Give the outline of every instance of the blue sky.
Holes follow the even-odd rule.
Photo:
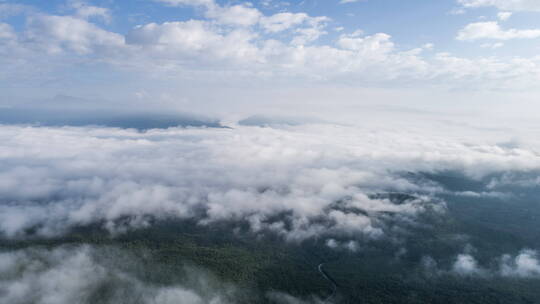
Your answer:
[[[305,0],[303,1],[269,1],[270,5],[263,5],[264,1],[218,1],[222,6],[248,3],[268,15],[282,12],[307,13],[312,16],[328,16],[331,20],[328,27],[343,27],[345,32],[360,29],[368,33],[384,32],[392,35],[394,41],[405,47],[414,47],[423,43],[436,43],[440,47],[448,47],[447,51],[468,52],[474,55],[484,55],[486,50],[478,50],[478,44],[458,43],[455,39],[456,33],[467,24],[480,21],[498,21],[497,14],[502,11],[495,6],[487,5],[464,10],[462,5],[453,0],[431,1],[365,0],[349,3],[340,4],[338,0]],[[150,22],[184,21],[191,19],[204,19],[204,15],[200,8],[188,5],[173,7],[161,4],[157,1],[147,0],[121,1],[101,0],[82,2],[89,5],[107,8],[112,16],[110,22],[104,24],[98,19],[93,21],[112,31],[123,33],[129,32],[133,26]],[[538,12],[523,10],[502,10],[514,13],[512,17],[505,21],[505,27],[528,29],[540,27]],[[67,15],[72,12],[68,1],[60,0],[42,1],[26,0],[4,2],[29,5],[49,14]],[[531,41],[513,41],[511,46],[500,50],[489,50],[504,54],[515,54],[515,44],[523,45],[528,44],[529,48],[522,48],[519,52],[539,52],[540,41],[534,41],[535,47],[530,47]],[[25,20],[22,16],[16,16],[7,20],[21,27]],[[337,37],[338,32],[331,32],[320,40],[326,42]]]
[[[360,1],[320,0],[288,1],[156,0],[93,0],[12,1],[0,0],[0,63],[4,68],[0,73],[0,102],[5,106],[63,95],[94,99],[97,107],[133,103],[154,107],[169,107],[182,110],[203,110],[218,99],[222,109],[234,108],[236,99],[258,99],[270,104],[277,94],[283,104],[288,99],[301,108],[303,100],[317,99],[320,94],[313,91],[327,90],[327,99],[355,101],[392,102],[394,96],[427,96],[401,102],[432,106],[435,96],[441,100],[455,100],[457,94],[483,106],[496,95],[503,102],[516,99],[529,102],[537,99],[537,84],[540,77],[540,0],[450,0],[432,1],[364,0]],[[278,89],[279,93],[264,94]],[[254,110],[259,104],[252,102]]]

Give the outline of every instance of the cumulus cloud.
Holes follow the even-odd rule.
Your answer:
[[[251,26],[257,24],[261,18],[262,14],[258,9],[245,5],[234,5],[225,7],[218,6],[212,7],[207,11],[206,16],[208,18],[214,19],[219,23],[228,25]]]
[[[36,15],[29,18],[28,23],[28,29],[25,35],[30,48],[38,48],[52,54],[58,54],[69,51],[82,55],[94,53],[105,53],[120,48],[124,45],[124,37],[118,34],[112,33],[102,29],[93,24],[81,19],[69,16],[60,16]]]
[[[437,262],[431,257],[427,256],[422,259],[421,264],[427,275],[435,275],[452,274],[462,276],[471,276],[487,278],[498,277],[525,278],[540,278],[540,262],[537,251],[529,249],[524,249],[515,256],[509,254],[505,254],[492,260],[490,265],[497,265],[492,267],[480,265],[471,250],[465,250],[465,252],[457,255],[452,265],[450,270],[447,271],[439,267]]]
[[[540,29],[526,29],[522,30],[514,29],[510,29],[506,30],[502,29],[498,23],[493,21],[488,22],[482,22],[472,23],[466,26],[458,32],[457,40],[467,40],[471,41],[481,39],[494,39],[499,40],[522,39],[531,39],[540,37]]]
[[[415,83],[425,85],[462,86],[479,89],[524,88],[534,87],[540,76],[539,57],[503,60],[492,57],[469,59],[446,53],[436,53],[434,57],[422,54],[431,48],[424,46],[402,50],[387,33],[365,34],[361,31],[341,34],[333,43],[319,43],[320,37],[327,34],[327,26],[331,21],[328,17],[286,12],[266,15],[250,4],[220,5],[213,1],[160,1],[173,6],[186,5],[201,7],[205,18],[157,23],[152,22],[139,25],[124,34],[112,32],[92,22],[92,18],[110,19],[110,11],[79,1],[70,1],[74,15],[49,15],[41,13],[28,13],[26,27],[18,31],[4,23],[0,29],[0,64],[8,67],[0,72],[0,77],[8,83],[42,81],[45,76],[53,79],[64,70],[74,66],[94,67],[96,63],[108,63],[110,68],[125,72],[140,72],[141,77],[148,75],[159,78],[166,74],[168,79],[184,79],[188,76],[191,81],[234,80],[267,81],[288,79],[290,83],[311,81],[375,86],[392,83],[400,85]],[[470,40],[485,38],[504,39],[532,37],[536,35],[535,30],[504,30],[496,23],[471,24],[460,32],[459,39]],[[485,46],[495,48],[501,45],[490,44]]]
[[[254,37],[252,33],[242,30],[235,30],[228,33],[221,33],[209,23],[204,21],[191,20],[184,22],[168,22],[161,24],[152,23],[134,28],[126,37],[128,44],[140,46],[149,51],[155,53],[164,58],[177,58],[181,63],[183,57],[187,62],[190,58],[199,57],[199,64],[203,61],[210,62],[214,60],[226,60],[230,61],[234,60],[240,63],[244,62],[257,61],[259,56],[258,50],[251,42]]]
[[[504,276],[525,278],[530,277],[540,277],[540,262],[538,258],[538,254],[536,251],[528,249],[523,249],[519,254],[514,257],[510,255],[505,255],[501,258],[500,267],[500,275]]]
[[[161,2],[171,6],[189,6],[202,7],[205,11],[205,15],[206,17],[214,20],[219,23],[228,25],[249,26],[256,24],[263,14],[257,9],[250,6],[252,5],[248,3],[233,5],[221,6],[213,0],[158,0],[156,1]]]
[[[320,37],[326,34],[330,18],[323,16],[310,16],[305,13],[282,12],[268,16],[249,4],[220,5],[212,1],[184,1],[163,1],[169,5],[188,5],[202,8],[205,18],[157,23],[150,22],[136,26],[124,35],[107,30],[91,22],[90,18],[111,19],[109,10],[78,1],[70,2],[74,15],[53,15],[30,13],[24,30],[15,31],[13,27],[3,23],[0,32],[0,59],[8,67],[0,73],[0,77],[10,83],[40,79],[46,75],[54,79],[55,71],[83,64],[108,63],[110,68],[126,71],[144,71],[144,74],[205,81],[224,78],[230,81],[245,79],[265,81],[283,79],[302,81],[316,81],[357,84],[361,83],[368,86],[392,83],[403,84],[415,82],[423,85],[466,86],[483,89],[504,88],[528,88],[537,83],[540,73],[538,69],[540,58],[513,58],[506,61],[491,57],[472,60],[446,53],[436,53],[433,57],[422,54],[429,48],[424,46],[402,50],[387,33],[365,34],[361,31],[341,34],[334,42],[321,44]],[[459,33],[460,40],[529,38],[537,35],[535,30],[504,30],[495,22],[470,24]],[[279,38],[273,35],[287,33]],[[31,73],[40,68],[41,73]],[[469,64],[480,61],[485,64]],[[501,45],[488,45],[495,48]]]
[[[473,275],[482,273],[478,266],[478,262],[476,260],[472,255],[468,254],[459,254],[456,259],[455,263],[453,264],[452,271],[460,275]]]
[[[80,247],[62,247],[50,250],[39,248],[31,248],[5,252],[0,253],[0,295],[3,301],[10,303],[62,304],[73,303],[134,303],[146,303],[161,304],[178,303],[178,299],[187,304],[196,304],[211,303],[220,304],[231,303],[231,297],[234,293],[234,286],[221,283],[203,271],[188,267],[184,267],[184,274],[177,274],[184,277],[185,285],[161,286],[151,282],[145,282],[138,277],[136,271],[143,265],[138,265],[136,259],[121,251],[110,249],[98,249],[88,246]]]

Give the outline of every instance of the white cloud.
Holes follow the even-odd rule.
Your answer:
[[[4,23],[0,23],[0,40],[12,40],[16,39],[16,34],[13,28],[8,24]]]
[[[16,304],[28,303],[45,304],[94,303],[98,298],[100,303],[136,303],[168,304],[177,303],[180,298],[184,304],[197,304],[210,303],[223,304],[230,303],[230,299],[235,296],[235,288],[231,285],[220,283],[214,283],[215,278],[201,270],[185,267],[183,271],[186,278],[182,278],[188,286],[179,285],[159,286],[154,283],[141,281],[136,275],[137,267],[144,267],[137,259],[122,251],[110,249],[99,249],[88,246],[62,247],[50,250],[35,248],[30,248],[0,253],[0,293],[4,302]],[[107,292],[103,294],[103,286],[107,286]]]
[[[367,66],[375,64],[367,58],[379,57],[379,63],[384,63],[385,57],[389,59],[387,67],[398,73],[401,68],[410,69],[413,65],[422,64],[414,54],[379,54],[381,50],[377,48],[363,48],[362,57],[354,50],[346,50],[329,46],[317,46],[303,47],[326,33],[325,28],[328,17],[310,17],[305,14],[278,14],[262,18],[260,23],[264,31],[276,32],[290,29],[292,34],[291,43],[261,38],[259,33],[252,27],[245,27],[254,21],[241,22],[246,26],[232,27],[211,21],[193,20],[181,22],[167,22],[160,24],[151,23],[135,27],[125,38],[121,35],[107,31],[85,20],[70,16],[30,15],[26,30],[15,37],[10,36],[11,45],[6,45],[4,59],[12,61],[24,55],[30,60],[35,60],[35,54],[66,55],[70,52],[79,56],[86,55],[90,61],[106,62],[125,67],[136,67],[146,71],[150,69],[183,72],[187,70],[200,68],[210,65],[221,68],[226,67],[241,74],[248,74],[272,76],[286,75],[314,78],[321,77],[333,77],[328,72],[329,67],[335,75],[344,72],[350,73],[355,69],[361,74]],[[67,64],[66,57],[58,60],[44,60],[49,66],[59,62]],[[384,75],[384,69],[377,69],[379,74]],[[26,69],[14,69],[21,71]]]
[[[291,44],[293,45],[297,45],[302,46],[318,39],[322,36],[326,34],[327,34],[327,32],[318,28],[314,27],[312,28],[305,28],[297,29],[295,32],[297,35],[292,39]]]
[[[505,21],[509,19],[513,14],[512,12],[499,12],[497,15],[497,16],[501,21]]]
[[[265,17],[261,21],[261,25],[266,31],[274,33],[282,31],[301,24],[305,22],[306,20],[310,18],[307,14],[303,13],[295,13],[283,12],[285,13],[280,13]]]
[[[540,57],[534,57],[529,59],[521,58],[514,58],[509,61],[501,61],[494,57],[481,57],[477,59],[472,59],[454,56],[447,53],[437,53],[434,59],[438,62],[435,66],[436,71],[434,77],[462,83],[461,88],[464,88],[464,82],[468,82],[476,89],[484,87],[494,89],[496,83],[501,88],[510,89],[520,87],[531,87],[534,83],[540,79],[540,71],[538,68],[538,64]]]
[[[425,63],[417,56],[418,52],[398,53],[388,35],[380,33],[373,36],[361,37],[357,34],[353,37],[343,36],[336,47],[330,46],[309,46],[305,45],[326,33],[322,24],[328,19],[324,18],[313,18],[306,15],[281,15],[277,14],[262,21],[266,30],[279,31],[291,28],[293,23],[304,21],[291,32],[295,34],[290,44],[272,39],[261,39],[258,32],[241,28],[225,29],[211,22],[192,20],[184,22],[169,22],[161,24],[148,24],[136,27],[127,36],[127,42],[132,46],[141,46],[152,53],[134,51],[139,58],[130,62],[147,62],[151,64],[159,64],[163,58],[168,65],[177,65],[176,69],[183,69],[190,62],[204,64],[220,62],[220,67],[231,63],[243,68],[250,67],[244,72],[267,75],[284,75],[314,78],[319,77],[331,78],[343,73],[355,73],[361,76],[367,68],[376,71],[371,77],[377,76],[386,79],[398,77],[388,72],[399,74],[406,69],[407,73],[425,68]],[[153,62],[147,59],[153,57]]]
[[[435,46],[433,43],[427,43],[423,45],[422,48],[426,50],[433,50]]]
[[[488,7],[490,6],[498,8],[499,10],[512,11],[540,11],[540,2],[536,0],[474,0],[458,0],[459,3],[465,7],[475,8],[480,7]]]
[[[231,6],[225,6],[227,7],[215,6],[209,8],[205,15],[208,18],[214,19],[219,23],[228,25],[251,26],[257,24],[262,16],[261,12],[258,9],[244,5],[235,5]]]
[[[257,9],[253,7],[248,3],[242,4],[221,6],[213,0],[157,0],[157,1],[174,6],[186,5],[203,7],[205,10],[205,17],[212,19],[221,24],[243,26],[251,26],[258,23],[262,16],[262,13]]]
[[[460,275],[472,275],[479,274],[482,272],[478,265],[477,261],[474,258],[474,257],[468,254],[461,254],[459,255],[458,255],[452,269],[454,272]]]
[[[342,35],[338,40],[338,45],[344,49],[355,51],[360,53],[361,55],[376,54],[384,56],[394,50],[394,45],[391,41],[389,35],[383,33],[379,33],[372,36],[363,37],[359,37],[355,34],[351,35]]]
[[[198,59],[195,63],[216,60],[236,60],[239,62],[255,62],[259,60],[259,51],[257,47],[253,45],[251,41],[255,38],[252,32],[239,29],[224,33],[217,29],[209,22],[194,20],[182,22],[168,22],[161,24],[152,23],[136,27],[127,35],[126,39],[128,44],[142,47],[157,55],[158,58],[163,58],[178,59],[181,63],[183,59],[189,60]]]
[[[282,31],[305,23],[310,27],[297,29],[300,31],[309,31],[313,32],[318,29],[319,35],[307,34],[307,36],[317,36],[312,39],[305,39],[309,42],[319,37],[322,30],[325,26],[324,22],[330,20],[326,17],[311,17],[304,13],[295,13],[285,12],[279,13],[269,16],[265,16],[256,8],[252,7],[250,3],[222,6],[213,1],[197,0],[193,1],[187,0],[162,0],[171,5],[188,5],[201,6],[205,8],[205,17],[211,19],[219,24],[242,26],[246,27],[255,25],[260,23],[261,27],[267,31],[273,33]]]
[[[95,18],[100,18],[106,22],[110,22],[112,17],[109,9],[90,5],[83,1],[79,0],[72,0],[68,2],[68,6],[74,10],[76,16],[84,19]]]
[[[457,38],[459,40],[469,40],[469,41],[481,39],[494,39],[499,40],[522,39],[531,39],[540,37],[540,29],[527,29],[523,30],[513,29],[503,30],[497,22],[478,22],[476,23],[472,23],[468,25],[464,28],[459,31]]]
[[[500,267],[500,273],[502,276],[519,277],[525,278],[528,277],[540,277],[540,262],[538,259],[538,255],[536,251],[528,249],[524,249],[519,254],[514,257],[509,255],[505,255],[501,258]]]
[[[287,79],[289,83],[319,82],[366,86],[411,85],[457,88],[475,88],[479,90],[502,89],[524,89],[535,87],[540,78],[539,57],[500,60],[494,57],[470,59],[442,53],[427,57],[421,52],[431,49],[430,44],[403,51],[387,33],[366,34],[359,32],[339,36],[335,42],[317,43],[319,38],[327,33],[326,27],[330,20],[326,17],[313,17],[303,13],[282,13],[266,16],[248,4],[221,6],[212,1],[167,1],[171,5],[195,5],[203,8],[206,19],[143,24],[134,28],[125,36],[105,29],[84,19],[93,15],[89,12],[67,16],[30,14],[25,28],[17,32],[4,24],[1,30],[3,37],[0,48],[2,66],[7,66],[0,74],[1,80],[11,83],[46,81],[72,66],[84,66],[90,68],[103,63],[111,64],[108,68],[149,77],[148,81],[162,77],[205,81],[225,78],[229,82],[245,83],[246,79],[263,83]],[[504,30],[496,23],[483,22],[469,25],[460,32],[459,39],[478,39],[482,38],[504,39],[533,37],[538,34],[536,30]],[[469,64],[480,60],[484,65]],[[501,44],[483,45],[495,48]],[[279,39],[272,36],[279,32]]]
[[[326,246],[330,247],[329,248],[337,250],[338,249],[342,249],[347,250],[352,252],[356,252],[359,250],[360,246],[358,242],[354,241],[340,242],[334,239],[328,239],[326,242]]]
[[[473,256],[470,250],[464,250],[467,252],[457,255],[450,271],[445,271],[438,268],[437,262],[430,257],[425,257],[422,261],[422,265],[429,275],[439,275],[449,273],[465,276],[496,277],[494,276],[504,277],[527,278],[540,278],[540,262],[537,251],[529,249],[525,249],[515,256],[506,253],[499,258],[492,260],[498,262],[497,267],[488,268],[480,266],[478,262]]]
[[[44,50],[48,53],[61,53],[65,51],[70,51],[80,55],[110,51],[115,51],[124,46],[124,37],[118,34],[106,31],[87,21],[69,16],[60,16],[36,15],[29,18],[28,23],[28,28],[25,33],[25,37],[30,45],[30,47],[38,47]]]

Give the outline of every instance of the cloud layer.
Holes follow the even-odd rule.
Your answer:
[[[269,128],[237,126],[232,129],[183,129],[151,130],[145,133],[111,128],[57,128],[5,126],[0,128],[2,165],[0,177],[0,231],[4,237],[25,237],[31,228],[40,236],[56,236],[74,226],[98,223],[116,234],[128,229],[148,226],[153,219],[197,219],[201,225],[209,225],[216,221],[246,221],[253,233],[270,231],[289,240],[302,240],[323,235],[360,239],[394,238],[395,225],[408,227],[420,213],[444,213],[444,204],[432,196],[442,189],[433,184],[415,183],[401,176],[402,172],[445,170],[458,170],[475,177],[506,170],[532,170],[540,167],[540,162],[535,154],[523,149],[484,145],[472,145],[448,138],[420,135],[414,138],[395,131],[376,130],[365,127],[348,127],[329,125],[300,125]],[[372,195],[389,191],[415,193],[417,197],[399,204]]]

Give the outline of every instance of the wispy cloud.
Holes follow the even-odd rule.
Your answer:
[[[41,248],[30,248],[0,253],[0,292],[3,300],[12,303],[35,303],[39,304],[54,303],[61,304],[76,303],[91,303],[98,300],[102,303],[172,303],[180,299],[187,304],[216,303],[230,303],[234,301],[235,289],[234,285],[222,283],[209,274],[199,269],[184,267],[182,273],[177,273],[176,280],[181,279],[185,284],[167,285],[159,285],[155,283],[142,280],[137,276],[137,268],[145,266],[130,253],[111,248],[106,249],[87,246],[72,247],[74,246],[49,250]],[[108,292],[103,292],[105,285]]]

